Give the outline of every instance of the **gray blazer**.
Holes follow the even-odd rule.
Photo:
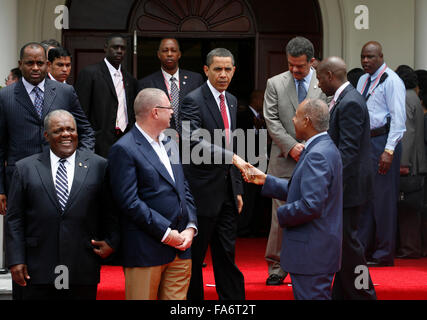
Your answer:
[[[419,98],[413,89],[406,90],[406,131],[402,139],[402,150],[401,165],[410,167],[410,175],[417,175],[427,173],[427,165],[425,159],[424,130],[424,118],[423,109]]]
[[[292,175],[296,162],[292,157],[288,157],[289,152],[298,142],[295,137],[295,129],[292,120],[298,106],[298,99],[294,79],[291,73],[288,71],[270,78],[267,83],[264,100],[264,115],[268,131],[272,139],[272,143],[268,173],[277,177],[288,178]],[[318,86],[318,82],[316,76],[316,71],[314,71],[312,77],[307,95],[307,98],[319,98],[326,101],[326,97]]]

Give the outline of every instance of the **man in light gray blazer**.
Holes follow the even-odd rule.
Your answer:
[[[304,147],[303,142],[296,139],[294,126],[292,120],[299,104],[306,98],[319,98],[326,101],[326,97],[318,86],[316,72],[312,66],[314,61],[314,46],[307,38],[297,37],[289,41],[286,48],[286,52],[289,71],[276,75],[268,80],[264,100],[264,115],[268,131],[272,139],[272,145],[269,165],[267,173],[280,178],[290,178],[301,153]],[[273,199],[271,226],[265,256],[268,266],[269,276],[266,281],[266,285],[281,285],[288,274],[280,268],[280,256],[282,237],[282,230],[278,224],[277,213],[277,208],[283,205],[283,201]]]

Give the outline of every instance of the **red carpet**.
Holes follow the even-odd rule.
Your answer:
[[[388,267],[374,268],[370,269],[371,276],[374,283],[377,294],[378,300],[427,300],[427,258],[410,260],[396,259],[394,267]],[[238,239],[236,250],[236,260],[239,267],[245,277],[246,300],[293,300],[292,290],[289,275],[285,280],[285,284],[277,287],[271,286],[268,287],[264,284],[267,277],[267,267],[264,257],[266,242],[266,238],[259,238],[255,239]],[[118,267],[104,266],[101,272],[101,281],[98,288],[98,300],[124,300],[124,278],[122,268]],[[213,273],[209,253],[206,261],[208,265],[204,270],[205,292],[205,300],[217,300],[218,298],[215,290]]]

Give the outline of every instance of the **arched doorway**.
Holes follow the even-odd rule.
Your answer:
[[[138,44],[137,73],[139,77],[143,77],[159,69],[159,64],[156,53],[160,39],[164,37],[176,37],[180,44],[182,55],[180,67],[202,73],[205,57],[210,50],[216,47],[224,47],[230,50],[235,56],[237,70],[229,90],[239,97],[247,97],[253,89],[255,80],[256,48],[256,22],[250,8],[244,0],[218,1],[201,0],[185,1],[172,1],[150,0],[136,2],[129,20],[129,31],[138,33]]]
[[[129,48],[124,67],[135,74],[138,79],[158,68],[159,64],[155,53],[160,39],[167,36],[178,37],[183,53],[181,67],[200,72],[207,52],[213,47],[222,46],[230,49],[236,57],[237,71],[230,90],[237,95],[244,96],[254,89],[264,89],[268,78],[288,69],[284,52],[285,45],[293,36],[300,35],[308,37],[314,44],[317,56],[322,57],[322,46],[323,36],[322,19],[318,0],[284,1],[280,0],[239,0],[92,0],[67,0],[70,12],[70,29],[63,32],[63,43],[73,53],[73,75],[74,79],[81,68],[88,64],[100,61],[104,55],[103,51],[104,37],[112,32],[119,32],[127,35]],[[135,60],[133,54],[134,34],[136,30],[138,48]]]

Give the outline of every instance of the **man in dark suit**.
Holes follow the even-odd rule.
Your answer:
[[[96,143],[95,148],[95,152],[103,157],[107,157],[110,147],[132,127],[135,121],[133,110],[133,104],[137,91],[137,82],[127,71],[122,68],[122,62],[125,56],[127,47],[126,39],[120,35],[112,35],[106,39],[104,50],[106,54],[104,60],[98,63],[87,67],[81,70],[75,83],[75,87],[83,108],[95,132]]]
[[[339,270],[341,265],[342,233],[342,165],[340,153],[327,133],[329,122],[329,114],[327,104],[319,99],[306,99],[299,106],[293,119],[297,139],[306,141],[305,148],[301,154],[290,180],[277,178],[271,175],[267,175],[250,165],[240,167],[245,176],[245,181],[263,185],[262,195],[284,200],[286,203],[278,208],[277,213],[279,223],[283,230],[283,237],[280,261],[284,271],[290,273],[295,300],[331,300],[331,289],[334,273]]]
[[[112,146],[109,156],[111,183],[114,197],[120,208],[122,239],[122,251],[125,280],[126,300],[185,300],[189,284],[191,271],[191,246],[193,237],[197,230],[197,219],[195,206],[179,160],[179,153],[176,143],[170,138],[165,140],[164,130],[169,127],[173,111],[165,92],[155,88],[141,90],[135,101],[136,124],[122,139]]]
[[[70,112],[76,120],[78,133],[80,137],[80,146],[92,150],[95,144],[93,131],[81,107],[78,99],[72,87],[46,78],[47,70],[45,49],[39,43],[28,43],[21,48],[19,66],[23,76],[18,82],[0,90],[0,214],[6,214],[6,199],[7,189],[14,170],[15,162],[26,157],[40,152],[47,143],[43,136],[43,119],[51,110],[64,109]]]
[[[220,300],[231,299],[237,300],[245,298],[244,279],[243,275],[235,264],[235,244],[238,216],[242,209],[243,204],[242,195],[244,190],[239,170],[231,165],[237,159],[232,151],[237,146],[233,142],[233,131],[236,127],[237,99],[226,91],[235,72],[234,58],[231,52],[222,48],[218,48],[211,51],[207,57],[207,62],[204,68],[208,81],[200,87],[190,93],[184,98],[181,111],[183,123],[182,134],[182,141],[183,147],[191,145],[192,155],[191,159],[183,157],[184,171],[194,197],[197,209],[199,236],[195,239],[192,249],[192,275],[187,299],[195,301],[203,300],[204,295],[202,265],[208,247],[210,244],[216,288]],[[214,140],[216,130],[222,130],[223,134],[219,142]],[[213,143],[198,136],[203,133],[209,133]],[[201,154],[206,161],[199,162],[197,158]],[[191,152],[182,152],[186,157]],[[217,161],[222,159],[226,161]]]
[[[9,206],[5,224],[6,228],[6,250],[8,266],[11,271],[13,281],[23,287],[22,296],[23,300],[44,299],[50,300],[63,299],[96,299],[97,285],[100,279],[100,260],[97,255],[105,259],[117,248],[119,240],[118,225],[113,216],[114,211],[108,190],[107,171],[107,161],[89,151],[77,151],[78,137],[75,120],[71,114],[64,110],[55,110],[47,115],[44,122],[45,131],[44,135],[50,146],[50,150],[46,149],[43,153],[33,155],[17,162],[9,193]]]
[[[174,109],[174,114],[171,123],[171,128],[176,130],[179,134],[180,130],[181,118],[180,111],[183,98],[190,92],[203,84],[203,79],[201,75],[197,73],[179,68],[179,59],[181,58],[181,54],[179,44],[177,40],[173,38],[166,38],[161,40],[157,53],[158,59],[160,60],[161,68],[160,70],[140,80],[139,81],[139,90],[146,88],[157,88],[163,90],[168,96]]]
[[[321,62],[317,69],[317,76],[319,88],[328,96],[333,96],[330,106],[330,124],[328,132],[340,152],[343,165],[343,236],[342,267],[340,271],[336,273],[333,288],[333,298],[349,300],[376,300],[376,293],[370,277],[367,288],[356,288],[355,281],[359,274],[355,268],[359,266],[366,266],[366,261],[362,244],[358,238],[357,233],[360,214],[369,197],[372,197],[373,175],[370,153],[370,130],[369,115],[365,100],[362,96],[347,80],[346,63],[339,57],[329,57]]]

